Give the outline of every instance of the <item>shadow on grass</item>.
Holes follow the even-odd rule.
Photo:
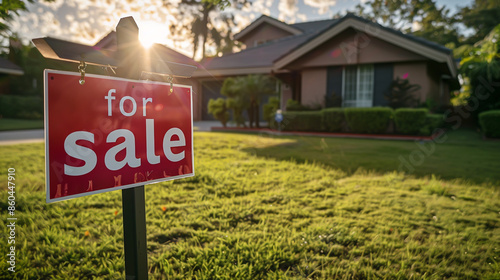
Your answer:
[[[278,136],[261,134],[256,143],[249,143],[253,147],[242,150],[257,156],[282,160],[290,160],[300,163],[313,162],[341,170],[351,175],[359,169],[381,173],[398,171],[418,177],[428,177],[433,175],[444,180],[453,180],[457,179],[467,182],[478,184],[500,184],[500,145],[500,141],[483,140],[478,132],[468,129],[445,132],[438,140],[424,142],[416,141],[379,140],[294,136]],[[282,143],[265,144],[266,139],[283,139]]]

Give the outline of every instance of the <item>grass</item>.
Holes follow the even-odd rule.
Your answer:
[[[32,120],[16,119],[0,118],[0,131],[22,130],[35,129],[43,129],[44,125],[44,121],[42,120]]]
[[[270,157],[282,160],[292,159],[302,163],[306,161],[320,163],[342,170],[348,174],[352,174],[360,167],[366,170],[371,170],[382,172],[402,171],[419,176],[433,174],[440,178],[449,180],[458,178],[475,183],[487,183],[500,184],[500,145],[499,141],[492,140],[484,141],[479,133],[473,130],[463,129],[447,132],[434,142],[395,141],[337,138],[305,137],[287,137],[290,141],[281,145],[260,147],[256,146],[251,147],[246,150],[258,156]]]
[[[385,145],[376,141],[357,142],[352,140],[290,137],[285,138],[219,133],[195,133],[196,177],[146,187],[148,250],[150,279],[464,279],[500,279],[500,196],[498,184],[494,184],[496,173],[487,173],[483,183],[463,180],[462,169],[454,175],[438,168],[423,177],[419,173],[406,174],[387,167],[380,169],[369,165],[364,168],[350,168],[328,161],[318,162],[318,153],[334,158],[343,152],[345,157],[355,158],[356,143],[360,150]],[[113,192],[51,204],[44,203],[43,144],[0,146],[0,170],[16,167],[17,225],[16,229],[17,279],[124,279],[122,218],[120,192]],[[0,221],[4,240],[6,240],[7,206],[6,177],[0,183]],[[5,260],[8,244],[0,241],[0,279],[12,279]],[[397,151],[410,152],[413,142],[387,141],[387,146],[396,145]],[[455,151],[466,152],[460,142],[477,140],[455,140],[450,136],[449,142],[440,145],[456,145]],[[485,150],[494,153],[500,146],[499,142],[483,142]],[[371,153],[369,158],[385,164],[387,155]],[[478,167],[487,167],[491,160],[474,162]],[[434,153],[444,153],[438,145]],[[302,148],[305,153],[292,152]],[[391,151],[388,147],[377,151]],[[366,162],[358,155],[358,162]]]

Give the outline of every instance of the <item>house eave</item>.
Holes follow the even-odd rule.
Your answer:
[[[0,68],[0,73],[2,74],[17,75],[21,76],[24,75],[24,72],[25,71],[12,69]]]
[[[274,68],[271,67],[255,67],[251,68],[243,68],[221,69],[199,69],[194,72],[192,76],[194,78],[214,77],[225,76],[247,75],[254,74],[270,74]]]

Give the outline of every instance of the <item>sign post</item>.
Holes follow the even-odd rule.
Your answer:
[[[159,57],[155,57],[156,66],[152,66],[138,40],[138,28],[132,16],[121,19],[116,28],[117,51],[115,56],[97,51],[93,48],[79,45],[75,52],[60,45],[71,46],[69,42],[55,41],[50,38],[34,39],[35,44],[44,57],[75,62],[86,58],[93,64],[117,68],[117,77],[113,77],[85,74],[85,62],[80,62],[79,73],[45,70],[45,127],[47,203],[114,190],[122,190],[123,223],[126,279],[148,279],[145,201],[144,184],[194,176],[193,153],[192,87],[167,83],[139,81],[143,72],[153,75],[163,75],[189,77],[196,67],[164,61]]]
[[[122,190],[123,225],[124,241],[125,265],[125,274],[127,280],[140,280],[148,278],[147,248],[144,185],[138,187]],[[132,17],[121,18],[116,28],[118,56],[118,65],[117,74],[124,78],[134,79],[139,80],[143,68],[140,64],[142,60],[137,59],[137,52],[142,49],[139,46],[139,29]]]

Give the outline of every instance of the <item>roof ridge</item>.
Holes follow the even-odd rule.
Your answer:
[[[318,20],[308,21],[298,22],[291,24],[288,25],[295,25],[302,24],[313,23],[320,22],[331,21],[335,21],[339,19],[330,18],[332,19],[324,19]]]

